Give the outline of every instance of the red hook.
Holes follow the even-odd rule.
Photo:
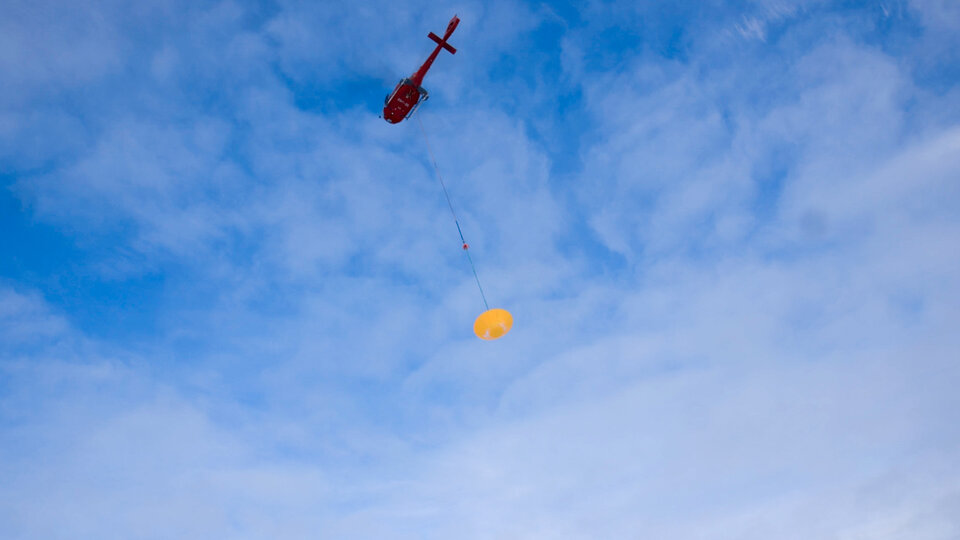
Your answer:
[[[469,247],[467,243],[464,243],[462,247],[463,247],[464,250],[468,250]]]

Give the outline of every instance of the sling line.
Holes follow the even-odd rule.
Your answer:
[[[466,255],[474,275],[475,279],[486,309],[489,310],[489,306],[485,297],[476,269],[469,252],[469,246],[465,240],[456,214],[435,157],[433,153],[425,130],[421,120],[419,112],[416,112],[416,118],[422,134],[437,177],[441,186],[458,231],[463,249]]]

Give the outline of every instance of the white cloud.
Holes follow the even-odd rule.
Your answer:
[[[750,13],[771,50],[750,49],[734,63],[712,62],[724,35],[708,31],[677,61],[632,51],[619,71],[594,74],[582,55],[600,24],[567,29],[561,63],[583,91],[583,170],[553,176],[553,156],[524,119],[503,112],[521,101],[491,97],[485,71],[540,22],[524,5],[460,6],[463,44],[476,40],[479,63],[457,64],[432,79],[451,96],[427,102],[424,119],[491,303],[512,310],[517,326],[503,341],[478,343],[469,332],[481,303],[415,125],[386,126],[366,109],[298,108],[295,87],[349,66],[361,78],[378,72],[377,63],[415,67],[418,47],[370,55],[440,8],[424,5],[399,13],[394,6],[343,13],[312,5],[282,4],[269,14],[229,1],[188,17],[191,38],[144,46],[144,111],[125,103],[90,129],[91,139],[48,154],[49,167],[17,174],[16,192],[40,220],[107,252],[82,269],[105,283],[156,271],[166,279],[151,336],[127,338],[99,327],[90,332],[37,281],[0,289],[0,531],[3,537],[91,537],[572,538],[953,538],[958,532],[960,430],[956,427],[960,254],[948,248],[959,235],[956,175],[960,138],[949,114],[935,121],[910,65],[838,31],[795,43],[789,24],[805,3],[762,2]],[[585,11],[631,25],[631,9]],[[784,25],[783,44],[764,30],[773,23]],[[537,82],[530,83],[536,100],[551,99]],[[727,29],[740,13],[715,23]]]

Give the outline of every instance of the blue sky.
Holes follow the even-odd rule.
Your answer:
[[[394,538],[953,539],[960,535],[960,356],[960,4],[949,0],[670,2],[360,2],[350,6],[316,2],[12,2],[0,6],[0,532],[3,538]],[[454,12],[463,19],[451,41],[459,53],[439,57],[424,83],[432,98],[420,109],[491,305],[512,311],[515,329],[501,341],[480,342],[470,328],[483,307],[415,122],[390,126],[376,116],[395,82],[415,71]]]

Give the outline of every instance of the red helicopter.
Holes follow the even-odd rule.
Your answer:
[[[456,54],[456,49],[447,43],[447,39],[451,36],[459,23],[459,18],[455,15],[450,21],[442,39],[432,32],[428,33],[428,37],[437,43],[437,47],[419,69],[409,78],[402,79],[397,85],[391,94],[386,97],[383,112],[383,117],[388,123],[396,124],[409,117],[423,101],[429,97],[426,90],[420,86],[424,77],[442,48],[448,51],[452,54]]]

